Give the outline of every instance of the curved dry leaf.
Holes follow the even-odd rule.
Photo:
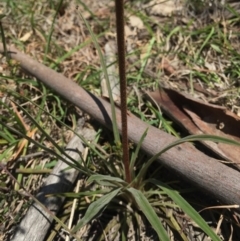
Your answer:
[[[148,93],[158,104],[161,108],[164,113],[165,113],[179,125],[186,130],[191,134],[204,134],[215,135],[233,140],[240,142],[240,131],[238,131],[240,128],[240,118],[236,115],[228,110],[224,107],[206,103],[188,96],[178,92],[178,91],[162,87],[162,88],[154,92]],[[235,166],[240,170],[239,163],[240,165],[239,159],[240,147],[225,144],[221,143],[212,143],[204,141],[203,144],[207,147],[213,151],[219,156],[224,159],[232,163],[236,164]]]

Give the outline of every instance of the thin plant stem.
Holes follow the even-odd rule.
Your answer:
[[[6,41],[3,28],[2,24],[1,19],[5,17],[5,15],[1,14],[0,17],[0,29],[2,40],[4,52],[4,54],[6,58],[7,62],[9,62],[9,56],[7,51],[6,42]]]
[[[54,16],[50,30],[50,32],[47,39],[47,44],[45,48],[44,62],[46,62],[47,56],[48,52],[49,54],[51,40],[52,38],[54,27],[54,25],[56,21],[57,17],[59,13],[59,11],[62,5],[63,1],[64,0],[60,0],[59,5],[58,3],[57,9]]]
[[[124,0],[115,0],[116,24],[117,34],[118,56],[119,71],[120,85],[121,108],[122,132],[122,142],[123,156],[123,160],[125,171],[125,177],[127,182],[130,183],[131,181],[131,175],[129,161],[129,151],[128,138],[127,117],[127,95],[126,91],[127,87],[126,80],[126,75],[125,52],[125,48],[124,27]]]

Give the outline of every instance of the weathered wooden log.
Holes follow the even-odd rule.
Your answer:
[[[11,241],[43,241],[52,223],[53,219],[52,215],[56,215],[60,209],[65,199],[66,198],[54,196],[54,194],[62,193],[67,192],[71,190],[74,182],[75,182],[79,172],[73,168],[66,170],[69,166],[64,162],[59,159],[51,174],[47,178],[39,192],[35,197],[47,208],[48,212],[35,202],[32,204],[24,217],[16,228],[13,236]],[[75,132],[77,135],[75,134],[66,147],[65,151],[70,157],[76,161],[80,160],[80,153],[84,152],[84,147],[81,140],[78,135],[83,136],[87,140],[93,141],[95,137],[95,132],[91,129],[83,128],[83,123],[79,123]],[[71,162],[71,160],[65,157],[64,158]],[[46,195],[51,195],[47,198]]]

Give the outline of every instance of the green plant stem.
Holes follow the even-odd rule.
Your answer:
[[[126,80],[125,48],[124,27],[124,0],[115,0],[116,23],[117,35],[118,55],[119,71],[120,85],[121,107],[122,132],[122,142],[123,156],[123,160],[125,171],[125,177],[127,182],[130,183],[131,181],[131,175],[129,161],[128,137],[127,122],[127,95],[126,91],[127,87]]]

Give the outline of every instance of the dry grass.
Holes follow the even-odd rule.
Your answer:
[[[157,88],[159,81],[192,94],[197,98],[203,98],[209,102],[225,106],[240,116],[239,81],[240,58],[239,53],[239,15],[232,13],[230,17],[223,8],[218,8],[214,5],[207,9],[203,3],[204,11],[201,6],[194,12],[195,2],[191,1],[183,8],[182,15],[165,16],[161,15],[161,7],[154,9],[153,1],[142,3],[138,1],[127,1],[126,6],[127,25],[126,29],[128,56],[129,110],[151,124],[163,128],[171,134],[178,135],[179,129],[174,129],[168,119],[160,118],[152,108],[151,104],[143,101],[140,96],[142,90],[152,90]],[[2,21],[7,44],[13,44],[18,48],[73,80],[83,87],[98,95],[102,92],[100,88],[101,68],[95,47],[91,42],[91,38],[79,14],[79,10],[87,20],[98,37],[99,43],[103,50],[106,43],[115,39],[115,27],[114,2],[105,0],[100,1],[90,0],[85,1],[85,6],[78,2],[64,3],[56,13],[59,1],[32,1],[1,1],[0,6],[0,12],[7,15]],[[59,146],[63,147],[72,135],[71,130],[76,126],[76,120],[82,113],[70,104],[65,102],[26,73],[19,70],[17,63],[7,64],[3,57],[0,65],[1,79],[0,89],[1,105],[0,114],[8,124],[50,148],[54,148],[50,142],[40,133],[35,131],[35,127],[10,99],[22,106],[41,124]],[[21,137],[2,128],[0,139],[0,160],[29,192],[34,194],[41,185],[45,175],[49,172],[56,162],[55,158],[43,152],[37,147],[25,141]],[[6,174],[0,169],[0,239],[4,240],[8,236],[24,214],[29,204],[29,198],[21,196],[22,189]],[[200,95],[191,86],[194,81],[218,95],[213,98]],[[101,148],[107,152],[111,151],[112,141],[107,142],[109,138],[107,133],[100,138]],[[225,219],[225,235],[229,237],[231,232],[232,222]],[[43,174],[34,173],[38,168],[45,169]],[[239,231],[234,225],[234,235],[239,238]],[[190,88],[186,88],[185,82],[189,83]],[[39,158],[33,155],[39,152]],[[238,4],[234,9],[238,11]],[[41,106],[39,110],[35,105]]]

